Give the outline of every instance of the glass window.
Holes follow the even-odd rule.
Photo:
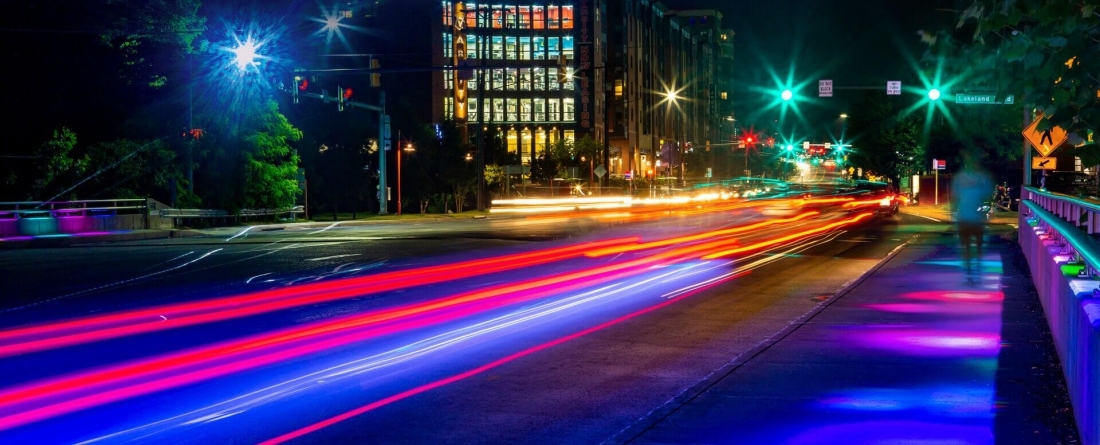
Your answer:
[[[548,111],[548,121],[560,121],[561,119],[560,115],[561,111],[560,104],[560,99],[556,98],[547,99]]]
[[[573,43],[573,38],[570,36],[566,36],[562,38],[562,54],[568,58],[573,60],[573,51],[574,47]]]
[[[472,9],[476,9],[476,5],[468,5],[466,15],[466,28],[473,28],[477,26],[477,14],[476,10],[469,10]]]
[[[559,90],[561,85],[557,79],[557,75],[560,68],[554,67],[548,67],[547,70],[547,79],[548,89],[552,91]]]
[[[546,98],[535,98],[533,101],[533,106],[534,110],[533,119],[535,121],[542,122],[546,121]]]
[[[545,29],[545,6],[535,5],[537,6],[533,6],[532,21],[532,27],[535,29]]]
[[[506,98],[506,111],[505,120],[509,122],[513,122],[518,121],[518,99],[514,98]]]
[[[468,121],[473,122],[478,122],[478,108],[476,99],[472,98],[468,98]]]
[[[504,98],[496,98],[492,99],[493,114],[492,115],[492,120],[495,122],[500,122],[504,120]]]
[[[492,36],[492,59],[496,59],[499,60],[504,58],[503,53],[503,37],[499,36]]]
[[[546,69],[542,67],[533,68],[533,90],[538,91],[544,91],[546,87]]]
[[[453,16],[453,5],[449,2],[442,2],[443,14],[442,18],[444,26],[453,26],[452,20]]]
[[[527,60],[531,59],[531,37],[519,37],[519,60]]]
[[[623,80],[621,79],[616,79],[615,81],[614,94],[617,98],[623,96]]]
[[[561,6],[561,28],[566,29],[573,28],[573,6]]]
[[[492,70],[492,90],[499,91],[503,90],[504,84],[504,70],[498,68]]]
[[[518,27],[521,29],[529,29],[532,27],[531,6],[521,6],[518,8],[519,12],[519,20]]]
[[[505,38],[505,59],[517,59],[517,37],[509,36]]]
[[[443,115],[445,119],[450,119],[454,117],[454,97],[444,97],[444,111]]]
[[[518,68],[505,68],[505,90],[510,91],[516,91],[518,86]]]
[[[467,90],[478,90],[478,76],[480,70],[475,69],[470,72],[472,73],[467,83]]]
[[[548,16],[548,22],[547,27],[553,29],[560,28],[561,19],[561,15],[560,10],[558,6],[547,6]]]
[[[542,153],[546,151],[547,135],[545,131],[540,129],[535,134],[535,149],[537,153]]]
[[[512,129],[506,132],[507,148],[509,153],[518,153],[518,135],[516,130]]]
[[[444,88],[451,91],[454,87],[454,70],[447,70],[442,73],[444,73]]]
[[[504,20],[504,28],[517,28],[517,8],[514,6],[505,6],[504,9],[505,13]]]
[[[478,56],[476,52],[477,48],[477,36],[473,35],[467,35],[467,47],[467,59],[476,59]]]
[[[572,130],[564,130],[564,132],[563,139],[570,142],[575,142],[575,132]]]
[[[560,54],[560,43],[559,38],[555,37],[547,37],[548,53],[548,58],[552,60],[556,60]]]
[[[575,106],[573,98],[563,98],[563,115],[562,117],[563,121],[574,121],[574,114]]]
[[[520,120],[526,122],[532,121],[532,99],[525,98],[520,100]]]
[[[478,21],[478,28],[490,28],[490,23],[491,15],[484,10],[477,13]],[[477,8],[488,8],[490,5],[477,5]]]
[[[538,60],[542,60],[546,59],[546,39],[543,37],[533,37],[533,59]]]
[[[522,147],[523,149],[521,155],[521,164],[530,164],[531,158],[531,152],[530,148],[532,144],[532,134],[530,129],[525,128],[521,132]]]
[[[446,60],[452,57],[453,41],[453,35],[449,33],[443,33],[443,55]]]
[[[530,91],[532,83],[531,74],[531,70],[528,68],[523,68],[519,70],[519,77],[520,81],[519,88],[522,91]]]

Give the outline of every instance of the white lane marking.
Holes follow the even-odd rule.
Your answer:
[[[253,226],[254,227],[249,227],[231,237],[226,239],[225,241],[230,241],[245,234],[253,228],[255,227]]]
[[[915,216],[923,218],[937,222],[943,222],[943,221],[936,218],[926,216],[917,214],[912,214],[912,216]]]
[[[343,255],[338,255],[323,257],[307,259],[306,261],[319,261],[345,257],[358,256],[362,254],[341,254]]]
[[[307,235],[311,235],[323,232],[335,227],[342,222],[335,222],[330,225],[324,228],[323,229],[308,233]]]
[[[251,277],[247,280],[246,279],[246,284],[251,283],[251,281],[255,279],[263,276],[269,275],[272,273],[268,272],[270,273],[265,273]]]

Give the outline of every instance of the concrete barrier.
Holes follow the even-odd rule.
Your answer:
[[[1061,361],[1081,439],[1083,444],[1100,445],[1100,300],[1095,293],[1100,287],[1100,281],[1087,276],[1079,277],[1077,271],[1085,266],[1075,263],[1081,259],[1062,234],[1077,230],[1077,228],[1051,214],[1046,215],[1052,221],[1038,224],[1021,208],[1019,220],[1019,242],[1026,258]],[[1086,244],[1096,241],[1089,238],[1082,241]],[[1081,244],[1082,239],[1075,239],[1075,243]],[[1079,248],[1092,246],[1074,246]]]

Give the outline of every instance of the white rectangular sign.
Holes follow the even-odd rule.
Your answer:
[[[887,81],[887,95],[901,95],[901,81]]]
[[[833,80],[819,80],[819,97],[833,97]]]

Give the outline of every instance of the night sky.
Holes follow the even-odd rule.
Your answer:
[[[713,8],[723,13],[723,26],[735,31],[735,60],[739,87],[734,96],[739,119],[765,125],[771,116],[757,116],[774,100],[758,88],[778,88],[770,71],[781,80],[791,79],[795,85],[804,85],[799,92],[809,100],[799,105],[810,126],[829,126],[840,112],[853,114],[852,106],[865,93],[861,90],[845,90],[840,87],[881,87],[884,95],[887,80],[907,80],[917,76],[913,63],[919,62],[925,48],[920,42],[917,31],[953,27],[956,13],[936,9],[952,9],[953,0],[780,0],[733,2],[725,0],[667,0],[675,8]],[[836,90],[832,99],[817,98],[818,79],[833,79]]]

